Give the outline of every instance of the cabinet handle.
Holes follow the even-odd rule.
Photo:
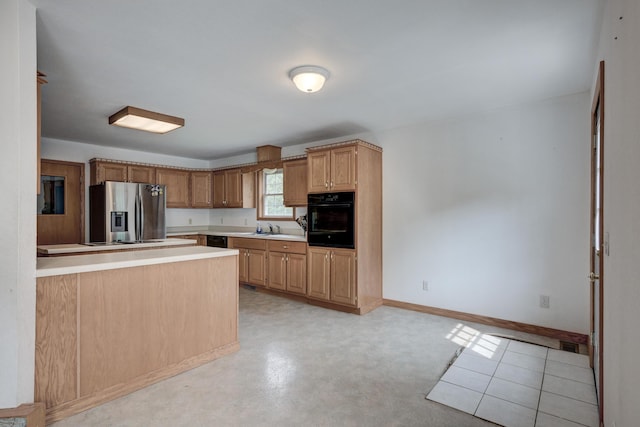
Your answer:
[[[333,187],[334,185],[333,181],[330,182],[330,187]]]
[[[286,245],[283,246],[284,249],[288,249],[288,246]]]
[[[328,188],[328,183],[329,182],[325,181],[325,188]]]

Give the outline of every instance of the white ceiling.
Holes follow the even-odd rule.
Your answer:
[[[257,145],[272,144],[282,146],[391,128],[589,90],[592,80],[602,0],[141,0],[30,0],[37,6],[38,66],[50,82],[43,88],[43,136],[47,137],[203,159],[221,158],[255,151]],[[108,125],[108,116],[127,105],[183,117],[186,121],[185,127],[163,136]],[[299,92],[288,78],[289,69],[301,65],[321,65],[332,73],[323,90],[312,95]]]

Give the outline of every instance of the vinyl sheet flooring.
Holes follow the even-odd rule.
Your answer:
[[[496,425],[468,413],[425,398],[446,371],[460,346],[470,346],[484,335],[494,333],[553,346],[558,342],[536,336],[385,306],[363,316],[347,314],[241,288],[239,323],[240,351],[53,424],[57,427],[80,426],[428,426],[476,427]],[[549,383],[549,388],[563,385]]]

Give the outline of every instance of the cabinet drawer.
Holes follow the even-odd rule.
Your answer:
[[[231,240],[231,244],[233,248],[240,248],[251,249],[266,250],[266,241],[263,239],[239,238],[233,238],[229,240]]]
[[[306,254],[306,242],[292,242],[288,241],[268,240],[268,247],[269,251],[292,253]]]

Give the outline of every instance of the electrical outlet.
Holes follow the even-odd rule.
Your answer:
[[[423,280],[422,285],[422,287],[424,291],[428,291],[429,289],[428,282],[427,280]]]
[[[191,225],[192,223],[192,218],[189,218],[188,220],[188,224]]]
[[[248,220],[246,217],[244,220],[244,224],[245,226],[248,225]]]
[[[546,295],[540,295],[540,307],[542,308],[549,309],[550,307],[550,296]]]
[[[220,223],[222,226],[223,222],[223,217],[220,217]]]

